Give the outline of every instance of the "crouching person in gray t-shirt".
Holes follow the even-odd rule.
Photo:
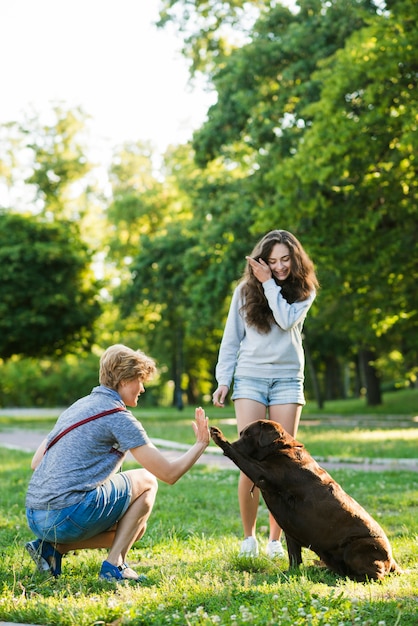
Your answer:
[[[109,552],[101,567],[100,577],[114,581],[128,579],[142,582],[147,578],[134,572],[126,563],[126,556],[132,545],[143,536],[153,507],[158,487],[157,479],[172,485],[191,468],[209,444],[208,418],[202,408],[195,409],[195,420],[192,424],[197,441],[186,453],[174,460],[167,459],[150,441],[142,425],[126,407],[135,407],[146,382],[156,374],[155,362],[143,353],[119,344],[107,348],[100,360],[99,386],[94,388],[89,395],[78,400],[60,415],[55,426],[36,451],[32,461],[33,474],[29,484],[26,500],[26,513],[29,526],[37,538],[26,544],[26,548],[40,571],[47,571],[56,577],[61,574],[61,558],[65,553],[86,548],[108,548]],[[128,451],[144,469],[119,471]]]

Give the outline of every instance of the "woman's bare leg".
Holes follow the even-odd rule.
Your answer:
[[[282,405],[273,405],[268,408],[268,413],[269,419],[281,424],[286,431],[294,437],[296,436],[302,410],[302,405],[296,404],[286,404]],[[269,522],[270,528],[269,541],[276,541],[281,539],[282,531],[281,527],[277,523],[272,515],[269,513]]]
[[[252,536],[255,537],[256,526],[256,522],[259,500],[259,489],[253,489],[253,483],[246,475],[241,472],[238,487],[238,495],[240,511],[243,526],[244,538]],[[238,435],[246,425],[254,421],[266,418],[266,407],[262,404],[253,400],[247,399],[237,399],[234,403],[238,431]]]

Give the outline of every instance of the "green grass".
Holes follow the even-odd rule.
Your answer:
[[[117,586],[98,579],[98,571],[106,552],[90,550],[69,555],[63,559],[63,575],[57,580],[37,573],[22,545],[32,537],[27,527],[24,512],[25,490],[30,477],[30,454],[0,448],[0,554],[2,562],[0,573],[0,620],[48,625],[88,626],[159,625],[206,626],[214,624],[240,626],[245,624],[295,626],[308,624],[314,626],[415,626],[418,582],[417,540],[418,530],[418,473],[397,471],[373,472],[338,470],[331,474],[374,516],[387,532],[397,560],[409,573],[389,577],[382,582],[363,584],[340,578],[315,564],[316,556],[307,549],[303,551],[304,565],[299,571],[287,571],[287,558],[272,562],[261,554],[257,559],[238,560],[236,555],[242,533],[236,492],[238,471],[197,465],[174,486],[161,485],[145,538],[130,551],[130,564],[149,577],[149,584],[143,588],[127,583]],[[308,418],[301,426],[299,437],[311,451],[347,458],[354,456],[393,456],[400,446],[400,458],[416,455],[417,428],[413,421],[400,429],[400,419],[384,419],[363,429],[323,416],[320,420]],[[136,412],[152,436],[181,441],[193,439],[190,424],[194,411],[140,410]],[[235,438],[236,433],[231,410],[216,411],[216,421]],[[265,505],[260,505],[258,527],[260,543],[263,548],[267,538],[268,514]],[[1,419],[0,429],[26,425],[26,421]],[[30,420],[31,428],[50,429],[50,420]],[[211,419],[215,411],[207,408]]]
[[[389,417],[395,415],[414,416],[418,416],[418,388],[414,389],[401,389],[397,391],[386,392],[382,394],[383,401],[381,405],[375,406],[367,406],[365,398],[355,398],[344,400],[338,400],[326,401],[323,408],[319,410],[313,399],[309,400],[304,410],[305,413],[314,414],[319,413],[322,415],[341,415],[351,416],[355,415],[368,416],[380,416]]]

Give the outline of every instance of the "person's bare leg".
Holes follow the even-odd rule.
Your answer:
[[[244,538],[256,535],[256,521],[259,502],[259,488],[253,488],[253,484],[247,476],[241,472],[240,474],[238,486],[238,496],[240,512],[243,528]]]
[[[252,490],[253,483],[246,475],[241,472],[239,477],[238,492],[239,505],[244,534],[244,538],[255,536],[256,526],[256,522],[259,500],[259,489]],[[254,421],[266,418],[266,407],[262,404],[253,400],[245,399],[237,399],[234,403],[238,432],[238,435],[246,425]]]
[[[294,437],[296,436],[302,410],[302,405],[296,404],[286,404],[282,405],[271,405],[268,410],[269,419],[281,424],[286,431]],[[269,513],[269,524],[270,528],[269,541],[277,541],[281,539],[282,531],[281,527],[277,523],[273,516]]]
[[[146,524],[153,507],[158,487],[158,483],[154,476],[145,470],[130,470],[126,472],[131,482],[132,494],[130,506],[114,528],[87,539],[64,544],[60,543],[54,544],[55,549],[62,554],[82,549],[109,548],[107,561],[117,566],[122,565],[125,561],[127,553],[133,544],[142,537],[146,529]],[[124,570],[125,575],[130,573]]]
[[[81,540],[70,543],[62,543],[52,544],[59,553],[64,554],[70,552],[85,549],[95,549],[106,548],[110,549],[114,540],[116,530],[116,526],[114,530],[104,532],[85,540]]]
[[[156,478],[151,474],[145,470],[132,470],[126,472],[131,481],[132,489],[132,497],[130,505],[123,517],[119,521],[115,533],[114,540],[110,549],[107,560],[111,563],[118,566],[124,564],[127,553],[135,541],[143,536],[146,529],[146,525],[154,504],[158,488],[158,484]]]

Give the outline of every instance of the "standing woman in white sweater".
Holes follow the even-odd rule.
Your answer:
[[[256,245],[247,261],[243,277],[234,292],[220,348],[216,372],[217,388],[213,394],[213,405],[222,408],[232,382],[234,378],[233,397],[238,433],[251,422],[260,419],[270,419],[281,424],[294,438],[298,428],[302,408],[305,403],[303,387],[304,381],[304,353],[302,343],[302,330],[305,317],[315,298],[318,285],[313,263],[295,236],[284,230],[273,230],[265,235]],[[244,534],[244,539],[241,545],[240,556],[257,556],[256,522],[259,499],[259,489],[252,491],[252,482],[241,472],[238,489],[239,502]],[[281,540],[281,529],[270,514],[270,531],[267,553],[271,558],[284,556]]]

